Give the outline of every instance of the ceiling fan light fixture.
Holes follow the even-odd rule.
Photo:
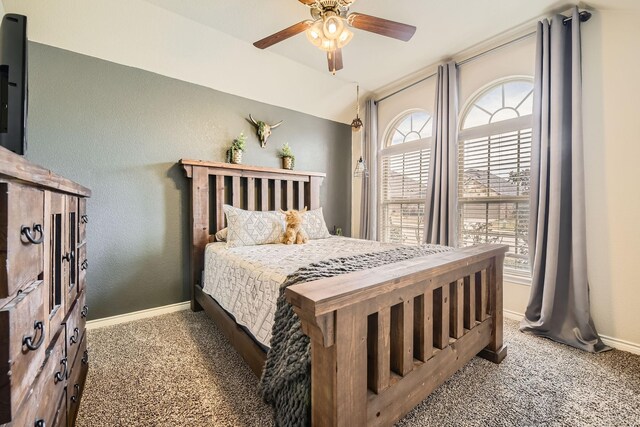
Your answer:
[[[409,41],[415,33],[417,27],[356,12],[350,14],[349,9],[355,0],[298,0],[310,9],[311,19],[304,20],[255,42],[254,47],[264,49],[304,32],[310,43],[326,53],[329,71],[335,75],[336,71],[343,69],[343,59],[342,50],[352,39],[355,35],[348,29],[350,27],[404,41]]]
[[[325,16],[323,24],[323,31],[325,38],[332,40],[338,39],[342,33],[345,26],[342,18],[334,14],[330,14]]]
[[[335,40],[324,39],[321,44],[320,49],[321,49],[328,52],[333,52],[336,50],[337,46]]]
[[[348,29],[345,24],[343,18],[337,15],[331,15],[331,16],[316,20],[306,31],[306,35],[309,42],[321,50],[328,52],[333,52],[337,49],[341,49],[349,43],[353,37],[353,32]]]
[[[353,36],[353,32],[352,32],[346,28],[345,28],[337,40],[337,44],[338,48],[342,48],[345,46],[352,40]]]
[[[323,35],[322,22],[317,20],[310,28],[306,30],[306,35],[311,44],[319,48],[321,48],[324,39]]]

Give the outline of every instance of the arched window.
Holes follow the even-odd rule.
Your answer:
[[[422,139],[427,138],[432,136],[432,129],[431,116],[425,111],[415,111],[404,115],[395,121],[392,131],[389,138],[387,138],[387,146],[395,145]]]
[[[466,109],[462,123],[462,129],[468,129],[477,126],[485,125],[531,115],[533,106],[533,81],[517,79],[518,80],[507,80],[489,87],[473,98],[472,104]]]
[[[421,244],[424,230],[423,224],[432,131],[432,119],[430,114],[423,110],[411,110],[402,114],[393,121],[384,136],[383,147],[380,152],[381,171],[380,204],[380,235],[382,241],[405,244]]]
[[[458,245],[464,246],[482,243],[498,243],[510,245],[505,260],[505,271],[510,275],[530,276],[528,245],[529,201],[529,183],[531,151],[533,93],[533,81],[529,78],[516,77],[499,81],[482,90],[472,99],[464,110],[460,121],[458,169]]]

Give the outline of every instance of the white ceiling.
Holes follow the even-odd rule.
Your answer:
[[[343,52],[345,68],[337,76],[346,81],[358,81],[365,90],[375,90],[391,82],[453,55],[471,46],[552,11],[566,9],[568,0],[461,0],[453,1],[431,0],[358,0],[352,5],[351,10],[414,25],[419,28],[412,40],[407,43],[355,29],[355,36]],[[201,0],[145,0],[156,5],[247,42],[251,43],[309,17],[309,8],[296,0],[243,0],[223,1]],[[271,47],[269,50],[322,72],[327,72],[326,54],[310,45],[303,33]],[[602,4],[623,3],[617,0],[599,0]],[[625,0],[630,4],[640,2],[636,0]]]
[[[309,17],[308,8],[296,0],[58,0],[0,0],[7,12],[22,13],[29,17],[28,37],[34,41],[161,74],[263,102],[346,123],[350,122],[354,113],[355,81],[359,82],[364,92],[373,92],[470,47],[553,11],[562,10],[578,1],[540,0],[356,0],[351,10],[415,25],[418,29],[413,39],[407,43],[357,30],[352,41],[344,50],[344,68],[335,77],[329,74],[324,53],[310,45],[303,33],[263,51],[252,46],[253,42]],[[587,7],[602,8],[640,8],[640,0],[592,0]]]

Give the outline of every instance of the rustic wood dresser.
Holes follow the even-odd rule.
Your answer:
[[[88,265],[86,249],[87,199],[91,194],[89,189],[31,163],[0,146],[0,425],[45,427],[74,425],[89,364],[85,330],[87,312],[86,297],[86,272]]]

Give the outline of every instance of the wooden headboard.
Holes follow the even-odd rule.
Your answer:
[[[299,171],[194,160],[182,159],[180,163],[191,180],[191,271],[192,285],[197,284],[204,265],[204,250],[209,240],[209,236],[225,227],[225,219],[222,205],[227,204],[243,209],[261,211],[283,209],[301,209],[306,206],[310,209],[320,208],[320,187],[326,173]],[[195,302],[192,288],[192,309]]]

